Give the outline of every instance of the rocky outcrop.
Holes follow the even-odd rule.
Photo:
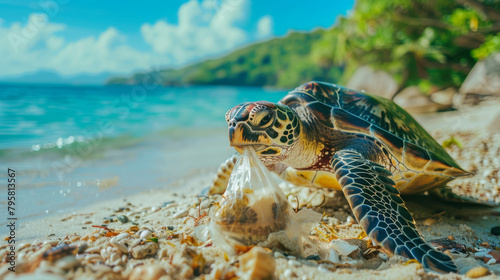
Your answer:
[[[395,96],[393,101],[411,113],[426,113],[435,112],[443,110],[450,108],[451,104],[447,105],[442,104],[432,101],[430,97],[422,93],[417,86],[409,86],[401,91]]]
[[[351,78],[346,86],[347,87],[352,89],[363,90],[369,93],[378,95],[391,100],[396,93],[398,89],[398,84],[391,75],[384,71],[379,70],[375,70],[368,66],[363,66],[356,70],[354,74]]]
[[[470,94],[493,95],[500,95],[500,53],[496,53],[491,55],[485,59],[477,62],[476,64],[470,72],[460,88],[460,93],[465,95]]]

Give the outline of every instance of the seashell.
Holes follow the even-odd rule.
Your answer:
[[[102,261],[102,257],[98,254],[89,254],[85,257],[85,261],[86,261],[90,263],[95,263],[99,261]]]
[[[114,237],[113,238],[117,241],[118,241],[124,238],[129,236],[129,234],[125,232],[123,233],[121,233]]]
[[[129,249],[129,253],[131,254],[133,258],[138,259],[142,259],[148,256],[151,256],[156,254],[159,248],[159,246],[154,242],[146,242],[143,244],[141,244],[133,246]]]
[[[256,246],[246,253],[239,257],[240,265],[239,270],[243,277],[241,278],[256,279],[269,279],[274,277],[274,273],[276,266],[275,259],[265,250],[261,247]]]
[[[86,249],[84,252],[87,253],[96,253],[101,252],[101,246],[97,245],[99,246],[94,246]]]
[[[151,231],[147,230],[145,230],[140,233],[140,238],[143,239],[149,239],[153,237],[151,236],[153,236]]]
[[[119,266],[114,266],[116,267],[113,267],[112,271],[115,273],[121,273],[123,271],[123,267]]]
[[[49,245],[53,247],[57,246],[58,243],[59,245],[59,240],[46,240],[48,241],[44,241],[43,244],[51,244]]]
[[[466,277],[473,278],[479,278],[490,274],[490,272],[487,268],[480,266],[470,269],[465,275]]]
[[[127,254],[129,250],[128,249],[125,245],[120,243],[116,240],[113,240],[113,238],[110,242],[111,245],[121,251],[122,253]]]

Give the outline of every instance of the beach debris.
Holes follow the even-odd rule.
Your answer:
[[[499,236],[500,234],[500,226],[496,226],[496,227],[491,228],[491,234],[497,236]]]
[[[254,247],[248,252],[240,256],[239,259],[240,267],[238,272],[238,276],[244,279],[272,279],[274,275],[276,264],[275,260],[271,254],[261,247],[257,246]]]
[[[487,268],[480,266],[476,267],[475,267],[466,272],[465,276],[471,278],[478,278],[489,275],[490,273],[490,272]]]
[[[334,263],[340,263],[349,262],[354,259],[361,257],[360,251],[360,247],[356,245],[350,244],[352,243],[345,240],[332,240],[330,244],[330,249],[329,253],[330,253],[328,260]],[[362,240],[359,241],[363,242]],[[366,244],[365,247],[366,249]]]
[[[486,254],[482,255],[481,260],[482,258],[483,262],[489,265],[494,264],[500,263],[500,252],[495,250],[488,250]]]
[[[461,149],[463,148],[463,147],[462,143],[453,136],[450,137],[450,138],[444,141],[443,140],[442,147],[444,148],[448,148],[454,145]]]
[[[142,265],[135,267],[129,277],[129,280],[157,280],[161,278],[163,276],[167,275],[166,270],[162,267],[160,265],[154,264],[148,264],[146,265]]]
[[[278,247],[286,253],[302,255],[302,236],[308,236],[312,221],[319,221],[320,214],[308,209],[295,213],[285,196],[283,192],[260,161],[252,148],[245,148],[242,155],[234,167],[226,190],[223,195],[214,214],[211,218],[211,235],[214,243],[229,252],[235,253],[235,245],[259,245],[271,248]]]
[[[440,251],[444,251],[448,250],[452,253],[467,253],[467,250],[465,246],[456,242],[448,237],[446,238],[437,239],[429,241],[430,245],[431,245],[436,249]]]
[[[157,252],[159,248],[158,244],[155,242],[150,242],[139,240],[141,242],[135,242],[139,244],[132,244],[129,249],[128,251],[132,256],[135,259],[142,259],[147,257],[150,256],[156,255]]]

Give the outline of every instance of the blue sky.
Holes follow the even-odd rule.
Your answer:
[[[103,1],[90,0],[84,1],[66,0],[30,1],[0,0],[0,76],[14,75],[46,69],[65,75],[107,72],[124,73],[156,67],[173,66],[182,65],[208,57],[221,54],[250,43],[284,35],[291,30],[311,30],[318,27],[330,27],[339,14],[346,14],[353,6],[355,0],[337,1],[320,0],[308,2],[296,0],[283,1],[245,0],[209,0],[119,1],[115,0]]]

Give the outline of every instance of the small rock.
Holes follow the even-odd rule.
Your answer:
[[[479,278],[490,274],[490,272],[487,268],[480,266],[479,266],[469,270],[465,275],[466,277],[473,278]]]
[[[425,222],[423,223],[425,226],[429,226],[434,225],[437,221],[438,220],[431,218],[429,218],[423,221]]]
[[[306,257],[306,260],[312,260],[319,261],[322,259],[318,256],[320,255],[310,255]]]
[[[158,265],[142,265],[134,268],[129,278],[129,280],[157,280],[161,278],[163,276],[167,275],[165,269]]]
[[[482,256],[482,259],[485,263],[490,264],[500,263],[500,252],[495,250],[489,250],[488,253]]]
[[[129,251],[133,258],[138,259],[142,259],[148,256],[151,256],[156,255],[157,252],[159,247],[156,242],[146,242],[143,244],[137,245],[130,248]]]
[[[338,254],[332,247],[330,250],[329,258],[327,259],[333,263],[339,263],[340,261],[340,259]]]
[[[127,223],[129,220],[127,216],[121,215],[116,218],[122,223]]]
[[[389,258],[387,254],[383,253],[379,253],[378,256],[378,257],[384,261],[387,261]]]
[[[279,251],[275,251],[273,254],[274,258],[286,258],[286,256],[280,252]]]
[[[343,256],[347,256],[356,251],[359,250],[359,247],[352,245],[346,241],[342,240],[333,240],[330,244],[330,248],[333,248],[339,255]]]
[[[251,250],[244,254],[239,257],[240,263],[240,271],[243,277],[241,278],[256,279],[269,279],[274,277],[274,272],[276,267],[276,263],[274,258],[261,247],[253,247]]]
[[[301,263],[295,260],[288,260],[288,264],[291,266],[297,267],[301,266]]]
[[[494,236],[499,236],[500,234],[500,226],[495,226],[497,227],[493,227],[491,230],[491,234],[496,235]]]
[[[141,232],[140,237],[142,239],[149,239],[153,237],[151,236],[153,236],[151,231],[147,230],[145,230]]]

